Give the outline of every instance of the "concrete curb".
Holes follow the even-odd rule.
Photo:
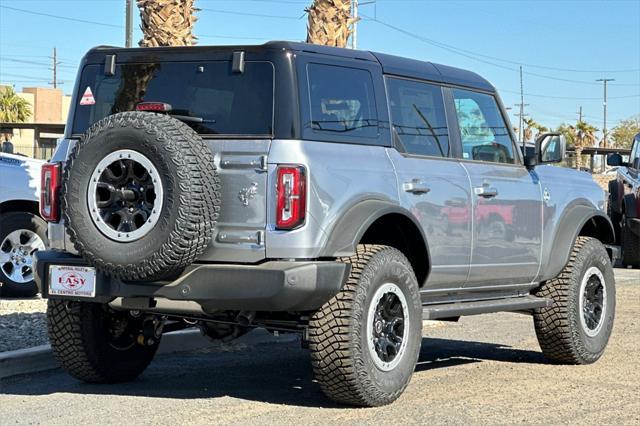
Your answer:
[[[287,334],[275,337],[264,329],[257,329],[229,343],[213,342],[200,334],[199,330],[189,329],[163,335],[161,344],[158,350],[158,354],[164,354],[209,348],[222,347],[226,345],[244,344],[249,346],[267,343],[281,343],[292,342],[298,339],[297,334]],[[35,347],[22,349],[0,353],[0,379],[18,375],[45,371],[59,368],[49,344]]]

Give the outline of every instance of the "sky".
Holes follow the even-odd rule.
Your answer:
[[[360,0],[361,20],[358,24],[358,48],[403,56],[468,69],[480,74],[495,85],[509,111],[512,123],[516,124],[520,91],[519,65],[523,67],[523,82],[527,114],[545,126],[554,127],[562,123],[575,123],[581,105],[584,119],[603,129],[603,83],[594,81],[601,78],[615,78],[608,86],[608,129],[624,118],[640,114],[640,0],[490,0]],[[0,0],[0,84],[14,84],[17,89],[38,85],[45,86],[52,80],[50,69],[52,50],[58,48],[60,88],[67,94],[72,90],[79,60],[88,49],[97,45],[124,45],[125,0]],[[306,32],[306,17],[304,10],[311,0],[195,0],[199,10],[195,30],[201,45],[259,44],[269,40],[304,40]],[[140,40],[139,18],[136,12],[134,40]]]

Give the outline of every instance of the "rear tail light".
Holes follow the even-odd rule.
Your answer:
[[[277,170],[277,196],[276,219],[276,229],[288,230],[293,229],[303,224],[305,219],[306,203],[306,186],[305,169],[300,166],[285,165],[287,166],[279,166]]]
[[[40,214],[46,221],[53,222],[58,222],[60,213],[59,208],[60,171],[60,163],[47,163],[42,166],[41,173],[40,206]]]

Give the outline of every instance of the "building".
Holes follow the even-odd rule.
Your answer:
[[[26,123],[57,124],[65,124],[70,106],[71,97],[63,94],[62,90],[53,88],[35,87],[25,87],[21,92],[16,93],[28,102],[31,108],[32,114]],[[35,129],[14,129],[11,140],[14,146],[14,152],[32,157],[44,159],[48,159],[55,147],[56,141],[62,134],[40,133],[38,138],[35,137],[36,133]]]

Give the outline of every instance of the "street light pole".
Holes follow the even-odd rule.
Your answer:
[[[607,148],[607,83],[611,81],[615,81],[615,79],[609,78],[596,79],[597,82],[603,82],[604,86],[604,90],[603,113],[603,138],[602,143],[603,147]]]
[[[351,48],[353,49],[357,49],[357,27],[358,21],[357,23],[358,17],[358,0],[352,0],[352,8],[353,12],[352,15],[354,20],[353,25],[354,26],[353,31],[351,38]]]

